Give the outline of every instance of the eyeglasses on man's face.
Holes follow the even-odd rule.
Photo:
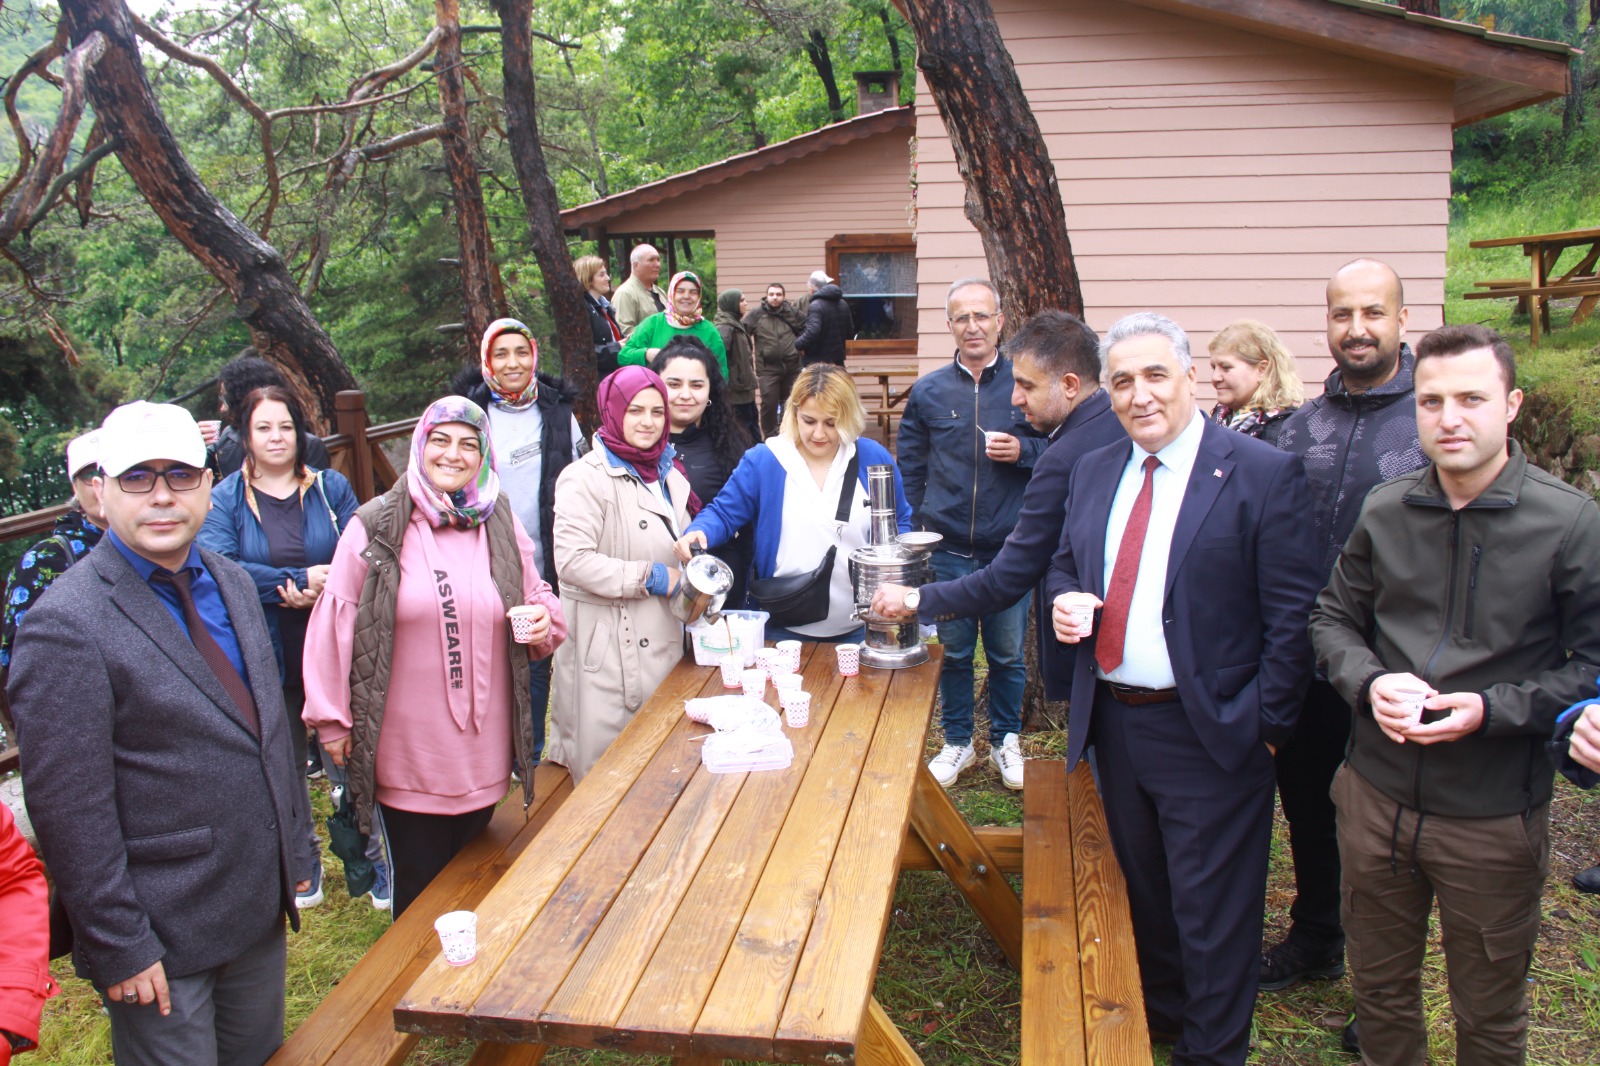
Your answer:
[[[986,327],[998,315],[979,312],[975,313],[963,314],[951,320],[952,325],[960,329],[965,329],[970,325],[975,325],[981,329]]]
[[[142,467],[136,467],[114,477],[122,492],[130,494],[147,494],[153,491],[158,479],[164,479],[169,489],[174,492],[188,492],[199,487],[203,479],[204,470],[186,466],[173,466],[162,472]]]

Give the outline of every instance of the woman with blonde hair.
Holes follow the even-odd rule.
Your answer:
[[[832,363],[813,363],[802,370],[786,403],[779,434],[747,451],[718,496],[700,512],[676,546],[679,559],[686,561],[695,546],[715,551],[749,523],[754,522],[754,574],[751,592],[759,607],[770,612],[767,638],[818,641],[858,641],[863,629],[854,616],[854,593],[849,579],[849,552],[867,543],[870,517],[866,487],[869,466],[895,464],[887,449],[862,435],[866,417],[850,374]],[[896,466],[894,474],[898,531],[909,532],[911,513]]]
[[[612,305],[608,298],[611,291],[610,278],[605,261],[597,255],[579,257],[574,264],[575,273],[584,289],[584,301],[590,320],[598,380],[602,380],[618,368],[617,358],[622,346],[623,336]]]
[[[1305,401],[1304,389],[1292,356],[1274,330],[1259,321],[1240,319],[1223,328],[1212,339],[1209,345],[1212,384],[1219,400],[1212,412],[1212,419],[1229,428],[1274,444],[1287,417]]]

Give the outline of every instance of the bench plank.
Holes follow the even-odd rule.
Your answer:
[[[836,859],[818,902],[811,928],[775,1037],[775,1049],[782,1058],[814,1057],[819,1050],[849,1057],[854,1051],[862,1013],[869,1005],[897,878],[897,844],[908,832],[911,801],[910,776],[921,771],[921,754],[929,727],[926,699],[917,700],[918,674],[937,676],[942,659],[936,655],[916,668],[892,672],[889,691],[836,853]],[[924,680],[919,687],[925,693],[933,682]]]
[[[436,957],[413,990],[417,996],[403,996],[395,1011],[395,1026],[410,1032],[428,1033],[431,1015],[447,1014],[445,1029],[454,1030],[451,1019],[464,1014],[508,956],[517,941],[596,834],[621,803],[641,767],[650,761],[681,719],[665,715],[648,718],[644,728],[626,730],[588,773],[599,780],[589,787],[585,811],[562,807],[543,830],[540,841],[542,862],[517,865],[502,878],[508,885],[490,906],[478,908],[479,957],[472,967],[453,967]],[[658,698],[679,699],[721,691],[720,678],[712,678],[716,671],[674,671],[657,692]]]
[[[818,744],[811,771],[802,782],[696,1026],[692,1043],[693,1053],[769,1061],[773,1056],[773,1038],[849,808],[889,684],[888,671],[873,670],[845,680],[839,691],[851,697],[832,713]]]
[[[1024,762],[1023,891],[1023,956],[1021,1012],[1021,1061],[1033,1066],[1080,1066],[1085,1062],[1086,1044],[1079,952],[1079,937],[1068,778],[1062,761],[1055,759],[1029,759]]]
[[[813,693],[811,720],[806,730],[789,733],[795,754],[792,774],[758,774],[745,783],[717,841],[696,874],[672,927],[663,937],[616,1025],[630,1037],[629,1050],[635,1053],[687,1055],[692,1049],[680,1034],[691,1032],[737,933],[742,915],[757,887],[801,779],[829,723],[843,680],[834,669],[831,649],[822,649],[802,665],[805,689]],[[769,841],[766,851],[747,846],[751,841]],[[817,648],[808,642],[804,655]]]
[[[1111,846],[1102,804],[1087,762],[1080,762],[1069,776],[1069,805],[1076,891],[1087,1059],[1108,1066],[1151,1062],[1152,1055],[1125,881]]]
[[[271,1066],[317,1066],[338,1060],[377,1063],[402,1063],[416,1042],[416,1036],[395,1033],[391,1013],[394,1004],[430,960],[440,952],[432,926],[433,917],[450,910],[474,907],[544,826],[573,789],[565,768],[543,763],[534,770],[534,797],[525,817],[515,793],[498,808],[489,826],[466,846],[415,902],[342,978],[271,1059]]]

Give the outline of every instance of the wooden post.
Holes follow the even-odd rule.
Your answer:
[[[335,395],[335,413],[336,431],[349,437],[351,441],[350,481],[359,501],[364,502],[376,495],[374,484],[371,445],[367,439],[368,420],[363,392],[356,390],[344,390]]]

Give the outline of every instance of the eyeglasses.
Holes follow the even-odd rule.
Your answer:
[[[143,468],[133,468],[114,478],[123,492],[130,494],[147,494],[153,491],[157,480],[164,479],[169,489],[174,492],[188,492],[200,487],[203,477],[204,470],[183,466],[169,468],[165,471],[155,471]]]
[[[970,324],[976,324],[981,330],[999,316],[985,313],[971,313],[961,315],[949,321],[956,327],[964,330]]]

